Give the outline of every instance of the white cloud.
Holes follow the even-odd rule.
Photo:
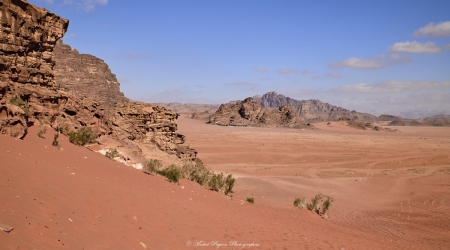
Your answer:
[[[288,74],[297,73],[297,70],[293,69],[289,69],[285,68],[287,69],[280,69],[279,72],[281,74]]]
[[[308,70],[304,70],[300,72],[303,74],[306,75],[313,73],[312,71]]]
[[[263,68],[257,68],[253,69],[256,71],[254,72],[267,72],[270,70],[266,67],[261,67]]]
[[[384,55],[373,57],[366,59],[355,58],[351,58],[335,63],[330,64],[330,67],[335,68],[344,68],[367,69],[377,69],[392,65],[405,63],[412,62],[412,60],[405,56],[400,54],[387,54],[389,55]]]
[[[450,88],[450,81],[443,81],[439,82],[433,81],[387,81],[381,82],[375,84],[371,84],[361,83],[350,85],[345,85],[341,87],[330,90],[331,91],[343,92],[350,93],[387,93],[408,91],[417,90],[426,90],[439,89]]]
[[[396,52],[417,53],[438,53],[442,52],[442,48],[441,48],[437,46],[432,42],[427,42],[424,44],[414,41],[412,42],[402,42],[396,43],[390,47],[389,46],[389,51]]]
[[[78,8],[87,12],[93,11],[96,7],[98,5],[106,5],[108,2],[108,0],[82,0],[81,2],[77,4]]]
[[[372,59],[361,59],[353,57],[339,62],[331,64],[330,66],[334,68],[346,68],[367,69],[376,69],[384,67],[383,62],[374,60]]]
[[[450,21],[445,21],[447,22],[442,22],[437,24],[433,23],[430,23],[426,25],[426,26],[419,29],[414,32],[414,36],[419,37],[446,37],[450,36]]]

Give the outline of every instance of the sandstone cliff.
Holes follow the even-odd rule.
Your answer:
[[[120,90],[120,84],[117,80],[116,76],[112,73],[108,65],[102,60],[94,56],[86,54],[81,54],[76,50],[65,44],[61,41],[58,41],[54,49],[55,67],[54,66],[55,77],[55,81],[59,88],[76,96],[86,98],[92,99],[101,104],[112,106],[127,102],[128,100]]]
[[[309,124],[307,124],[288,106],[282,106],[277,109],[270,110],[262,107],[261,105],[257,103],[251,98],[248,98],[243,101],[239,101],[235,103],[222,104],[219,108],[209,119],[209,123],[225,126],[258,126],[279,127],[302,128],[310,128]]]
[[[0,81],[7,81],[9,80],[14,82],[32,84],[54,88],[56,85],[54,79],[53,67],[54,63],[52,50],[58,39],[62,38],[68,27],[69,21],[62,18],[44,9],[32,5],[25,1],[19,0],[1,0],[0,6]]]
[[[130,102],[119,103],[116,107],[112,107],[98,103],[92,100],[96,96],[85,98],[57,89],[54,79],[53,65],[54,67],[53,49],[58,39],[62,37],[68,26],[68,21],[59,17],[49,11],[34,6],[22,0],[0,1],[2,29],[2,36],[0,52],[0,74],[3,78],[0,82],[0,131],[4,134],[8,134],[17,138],[22,138],[26,136],[28,127],[43,122],[55,129],[62,128],[66,131],[75,131],[84,126],[90,126],[98,137],[99,142],[119,148],[123,158],[131,163],[138,163],[155,156],[168,153],[179,159],[196,158],[196,151],[183,145],[185,136],[176,133],[178,115],[174,112],[158,105]],[[93,74],[94,81],[102,71],[106,76],[109,71],[108,67],[100,63],[93,57],[88,60],[95,65],[97,74]],[[63,59],[65,66],[60,68],[70,71],[75,68],[68,60],[77,53],[72,52],[67,60]],[[119,88],[114,82],[115,77],[109,79],[111,86]],[[103,102],[110,104],[108,97]],[[64,70],[60,70],[57,74],[63,74]],[[88,82],[89,77],[85,77],[84,82]],[[87,69],[80,66],[81,71]],[[63,52],[67,47],[62,46]],[[76,77],[75,73],[69,76]],[[116,88],[115,93],[120,92]]]
[[[372,121],[376,121],[378,118],[375,116],[370,114],[355,112],[357,111],[350,111],[341,107],[334,106],[327,103],[324,103],[319,100],[296,100],[282,95],[275,92],[270,92],[260,96],[256,96],[252,98],[256,101],[255,102],[259,103],[264,107],[270,109],[277,108],[283,105],[288,105],[292,107],[295,112],[307,122],[336,121],[343,118],[348,118],[353,120]]]

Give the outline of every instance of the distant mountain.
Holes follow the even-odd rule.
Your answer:
[[[344,118],[354,120],[369,121],[377,121],[379,117],[369,114],[352,111],[326,103],[324,103],[319,100],[296,100],[274,92],[269,92],[261,96],[254,96],[253,100],[265,108],[272,109],[277,108],[283,105],[290,105],[297,114],[308,122],[335,121]]]

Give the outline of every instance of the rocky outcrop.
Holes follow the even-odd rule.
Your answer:
[[[81,54],[76,50],[65,44],[61,41],[58,41],[54,49],[55,67],[54,66],[55,77],[55,81],[59,88],[76,96],[82,98],[89,98],[101,104],[109,106],[114,106],[129,101],[120,90],[120,84],[117,80],[116,76],[112,73],[108,65],[102,60],[94,56],[87,54]]]
[[[68,21],[46,10],[31,5],[24,0],[0,1],[2,32],[0,62],[0,74],[3,79],[0,83],[0,132],[19,138],[25,138],[29,126],[42,123],[64,133],[77,130],[85,126],[91,127],[101,143],[112,143],[119,148],[124,159],[133,163],[143,162],[158,152],[168,153],[179,159],[196,158],[196,151],[183,145],[185,139],[183,135],[177,134],[177,113],[158,105],[130,102],[120,93],[118,83],[106,64],[99,59],[86,55],[80,55],[74,51],[64,53],[69,47],[59,44],[58,55],[67,55],[58,71],[58,77],[68,80],[63,85],[80,89],[87,88],[89,84],[95,85],[100,77],[105,79],[104,85],[90,91],[93,95],[86,98],[81,90],[74,90],[74,94],[58,89],[55,83],[53,69],[54,63],[52,50],[58,39],[62,37],[67,29]],[[104,104],[92,101],[110,86],[113,90],[104,99],[100,99]],[[84,76],[79,86],[68,82],[76,77]],[[81,71],[77,73],[69,73],[67,79],[62,74],[67,71]],[[118,98],[118,102],[113,103],[111,98]]]
[[[38,85],[52,88],[56,87],[54,79],[53,67],[54,63],[52,50],[56,43],[64,34],[68,27],[68,20],[62,18],[44,9],[34,6],[23,0],[1,0],[0,6],[0,81],[11,81],[19,83]]]
[[[282,95],[275,92],[270,92],[261,96],[257,96],[253,97],[254,100],[265,108],[272,109],[277,108],[283,105],[289,105],[297,114],[308,122],[335,121],[344,118],[348,118],[352,120],[371,121],[376,121],[377,117],[373,115],[349,110],[326,103],[324,103],[319,100],[296,100]]]
[[[126,148],[130,154],[125,157],[131,159],[137,163],[152,156],[146,155],[147,147],[156,147],[162,151],[176,156],[181,159],[190,159],[196,157],[196,151],[183,145],[186,137],[176,133],[178,115],[173,111],[157,105],[133,102],[128,102],[116,107],[110,107],[93,102],[88,99],[83,100],[63,91],[55,90],[38,86],[9,83],[1,83],[0,88],[0,93],[3,93],[0,102],[0,121],[2,133],[6,133],[21,139],[26,135],[28,125],[46,123],[54,129],[61,128],[65,131],[75,131],[85,126],[90,126],[101,141],[113,140],[117,146]],[[10,100],[20,100],[21,106]]]
[[[222,104],[219,108],[209,119],[209,123],[224,126],[257,126],[278,127],[301,128],[310,128],[309,124],[305,123],[302,118],[297,115],[290,106],[282,106],[277,109],[270,110],[262,107],[261,105],[257,103],[251,98],[248,98],[243,101],[239,101],[235,103]]]

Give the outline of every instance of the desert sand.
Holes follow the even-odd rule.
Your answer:
[[[205,124],[201,121],[181,118],[179,122],[180,132],[186,134],[188,143],[199,151],[199,157],[213,170],[232,172],[238,179],[232,199],[221,194],[207,190],[194,183],[183,180],[178,184],[172,184],[162,177],[147,175],[141,171],[111,160],[96,152],[70,144],[65,136],[60,137],[61,151],[51,146],[54,131],[48,131],[44,140],[36,135],[37,128],[32,126],[24,141],[0,134],[0,223],[13,227],[10,233],[0,231],[0,249],[341,249],[448,249],[450,245],[449,202],[450,187],[449,128],[402,128],[402,133],[360,131],[337,124],[317,124],[318,130],[222,127]],[[309,198],[319,192],[335,198],[327,221],[311,211],[294,208],[292,204],[295,197],[302,196]],[[250,196],[255,197],[255,205],[244,202]]]
[[[179,127],[181,132],[188,137],[187,143],[199,151],[198,155],[208,166],[217,171],[229,172],[238,178],[234,198],[240,200],[253,195],[256,203],[287,210],[294,210],[292,204],[295,197],[304,197],[308,200],[319,192],[333,197],[334,201],[330,210],[329,223],[360,231],[390,241],[405,243],[424,249],[450,249],[450,243],[450,143],[450,128],[438,127],[390,127],[401,130],[401,133],[357,129],[349,127],[345,122],[315,123],[317,130],[227,127],[208,125],[201,121],[189,119],[180,119]]]

